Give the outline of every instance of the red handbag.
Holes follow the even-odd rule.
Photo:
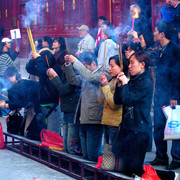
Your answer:
[[[0,149],[4,149],[4,138],[3,134],[2,125],[0,121]]]
[[[63,139],[58,133],[49,131],[49,130],[44,129],[42,130],[41,131],[40,136],[42,144],[40,145],[43,146],[50,147],[59,148],[63,148]]]

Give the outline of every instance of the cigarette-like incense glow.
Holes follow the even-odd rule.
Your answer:
[[[133,18],[132,23],[132,29],[133,31],[134,27],[135,18]]]
[[[135,15],[131,17],[133,17],[132,24],[132,31],[134,29],[134,25],[135,19],[139,18],[139,16],[140,10],[138,9],[134,9]]]

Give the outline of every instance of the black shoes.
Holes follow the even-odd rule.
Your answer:
[[[167,167],[166,165],[166,170],[175,170],[179,168],[180,168],[180,162],[173,162],[172,160],[171,165],[170,163]]]
[[[160,161],[156,159],[152,160],[154,161],[149,162],[152,166],[156,165],[155,166],[161,165],[162,166],[167,166],[168,165],[168,161]]]

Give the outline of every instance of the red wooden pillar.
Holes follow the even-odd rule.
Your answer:
[[[93,21],[92,14],[92,9],[93,11],[92,6],[92,2],[89,0],[84,0],[84,8],[85,14],[84,21],[86,25],[90,28],[92,28]]]
[[[112,16],[111,15],[112,10],[111,12],[112,8],[112,0],[97,0],[97,14],[98,18],[100,16],[104,16],[109,20],[107,21],[111,21],[112,17],[111,19]]]

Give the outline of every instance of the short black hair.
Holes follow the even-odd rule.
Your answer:
[[[162,20],[161,20],[155,24],[155,28],[156,26],[160,34],[161,33],[163,32],[164,33],[166,38],[170,40],[172,37],[173,32],[173,28],[171,24],[169,22]]]
[[[52,38],[49,36],[45,36],[41,39],[47,42],[48,44],[50,49],[52,49]]]
[[[96,56],[92,53],[88,51],[86,51],[80,54],[79,55],[78,59],[82,62],[84,62],[88,65],[92,65],[90,64],[94,61],[96,64],[97,66],[97,61]]]
[[[15,75],[16,76],[16,80],[22,79],[21,78],[21,76],[17,69],[13,66],[12,67],[8,67],[5,71],[4,76],[7,78],[13,77]]]
[[[104,16],[100,16],[99,15],[98,20],[100,19],[106,21],[107,21],[107,18]]]

